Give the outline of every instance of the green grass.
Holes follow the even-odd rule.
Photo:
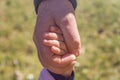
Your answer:
[[[75,76],[75,80],[120,80],[120,28],[120,1],[118,0],[103,0],[105,1],[99,0],[79,0],[78,3],[78,7],[76,11],[76,15],[79,31],[81,37],[82,45],[82,51],[80,56],[78,59],[78,63],[76,67],[75,68],[76,75]],[[34,74],[35,80],[37,80],[40,71],[42,67],[41,66],[38,59],[36,49],[32,40],[32,36],[34,28],[36,16],[34,11],[33,2],[34,1],[27,0],[23,1],[19,0],[1,0],[0,3],[0,80],[16,80],[16,72],[20,72],[23,76],[23,80],[27,80],[27,76],[30,74]]]

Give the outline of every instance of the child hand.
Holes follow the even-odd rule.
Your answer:
[[[51,50],[54,54],[61,55],[62,55],[68,52],[66,45],[64,41],[64,39],[61,31],[58,27],[52,26],[51,25],[50,30],[47,34],[46,32],[44,36],[44,42],[43,40],[44,45],[49,46]]]

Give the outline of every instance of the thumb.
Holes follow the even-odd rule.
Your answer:
[[[59,66],[64,66],[70,64],[74,61],[76,61],[76,56],[73,54],[67,54],[69,53],[62,55],[63,56],[57,55],[53,55],[52,58],[53,62],[57,63],[55,64]]]

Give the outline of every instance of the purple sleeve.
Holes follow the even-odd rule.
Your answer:
[[[44,68],[41,72],[38,80],[55,80],[52,76],[48,71],[48,70]]]
[[[74,72],[72,72],[71,76],[67,77],[62,76],[51,72],[44,68],[41,72],[39,79],[40,80],[74,80]]]

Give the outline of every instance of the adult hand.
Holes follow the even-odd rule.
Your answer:
[[[46,0],[42,2],[38,9],[38,12],[37,21],[33,37],[37,48],[38,54],[38,56],[43,66],[48,69],[52,72],[57,73],[55,74],[60,74],[64,76],[69,76],[71,73],[74,65],[76,61],[76,56],[73,54],[78,54],[79,52],[78,53],[80,46],[80,41],[78,33],[76,24],[75,19],[73,12],[74,12],[71,3],[67,0]],[[69,53],[65,54],[61,56],[60,55],[56,55],[53,53],[51,51],[47,46],[44,46],[43,42],[44,38],[44,34],[47,32],[49,32],[49,29],[50,25],[54,25],[57,27],[58,27],[59,26],[61,30],[62,30],[63,35],[65,40],[65,42],[67,45],[67,46]],[[56,23],[58,25],[58,26],[55,25],[54,23]]]
[[[62,31],[64,38],[66,44],[68,49],[69,53],[75,54],[77,57],[80,53],[80,51],[81,45],[79,33],[77,27],[76,18],[75,20],[74,10],[72,4],[68,1],[70,0],[47,0],[45,1],[49,3],[49,7],[48,7],[51,13],[52,18],[53,16],[54,21],[56,24]],[[41,12],[40,10],[39,12]]]

